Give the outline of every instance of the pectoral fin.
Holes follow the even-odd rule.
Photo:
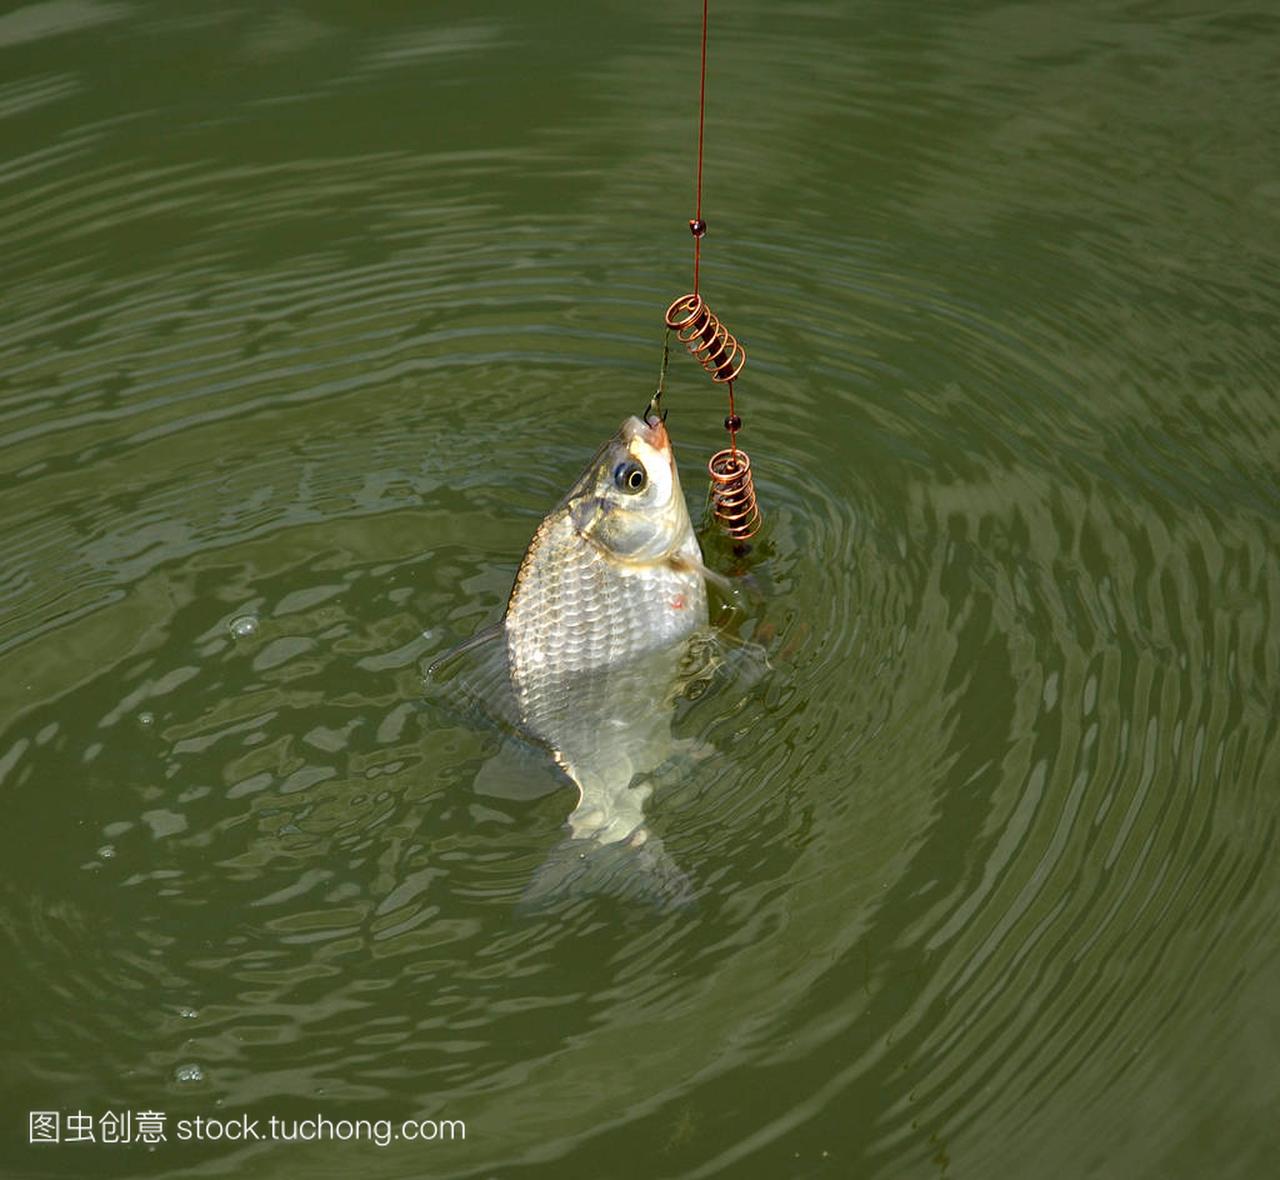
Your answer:
[[[678,553],[667,560],[672,569],[682,572],[693,572],[699,574],[708,582],[714,585],[729,598],[734,598],[735,588],[732,580],[705,565],[699,558],[686,553]]]

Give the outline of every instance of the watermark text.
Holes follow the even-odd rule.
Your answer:
[[[28,1143],[32,1145],[95,1144],[155,1146],[172,1142],[367,1142],[382,1148],[400,1140],[426,1143],[466,1141],[467,1128],[463,1119],[409,1119],[398,1122],[388,1119],[334,1118],[321,1114],[300,1118],[253,1117],[249,1115],[177,1117],[171,1120],[164,1111],[92,1111],[28,1111]]]

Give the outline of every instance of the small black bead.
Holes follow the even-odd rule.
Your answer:
[[[736,413],[727,417],[724,421],[725,429],[731,432],[735,432],[741,429],[742,425],[742,420]]]
[[[700,238],[704,236],[707,231],[707,226],[704,220],[698,218],[689,220],[689,225],[692,235],[696,238]]]

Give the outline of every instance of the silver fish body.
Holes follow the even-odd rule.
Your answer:
[[[579,804],[569,819],[572,837],[602,844],[644,841],[642,805],[651,788],[644,778],[671,756],[671,701],[690,640],[708,624],[707,596],[700,551],[683,496],[665,424],[630,417],[596,455],[565,498],[541,523],[522,561],[503,622],[510,679],[523,727],[544,743],[580,792]]]
[[[431,664],[427,679],[546,748],[580,793],[569,821],[570,837],[557,848],[524,895],[528,905],[580,894],[606,894],[669,906],[690,899],[690,884],[645,826],[643,804],[651,792],[654,774],[679,751],[671,732],[675,695],[712,666],[711,646],[698,640],[709,635],[706,576],[664,424],[656,418],[629,418],[600,449],[563,500],[542,521],[524,555],[500,626],[477,636]]]

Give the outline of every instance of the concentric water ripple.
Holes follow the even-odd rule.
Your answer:
[[[700,753],[665,776],[649,808],[654,829],[697,885],[698,907],[676,916],[590,903],[519,919],[512,907],[558,840],[573,797],[546,759],[423,698],[422,661],[498,617],[527,537],[601,439],[652,391],[662,308],[687,284],[688,60],[692,10],[566,14],[169,13],[143,6],[43,3],[0,17],[1,88],[0,249],[6,260],[0,328],[0,635],[8,703],[0,733],[0,941],[8,967],[0,1057],[11,1107],[466,1118],[470,1141],[448,1154],[395,1147],[167,1145],[148,1172],[410,1175],[600,1175],[601,1160],[643,1160],[643,1175],[1259,1174],[1278,1078],[1262,1047],[1274,1019],[1280,600],[1274,201],[1280,161],[1255,145],[1275,24],[1258,11],[1160,24],[1138,12],[968,6],[942,15],[745,6],[715,44],[705,291],[752,355],[738,394],[768,527],[745,559],[708,535],[707,556],[738,579],[721,674],[676,710],[675,732]],[[718,393],[679,355],[672,359],[669,422],[693,500],[723,412]]]

